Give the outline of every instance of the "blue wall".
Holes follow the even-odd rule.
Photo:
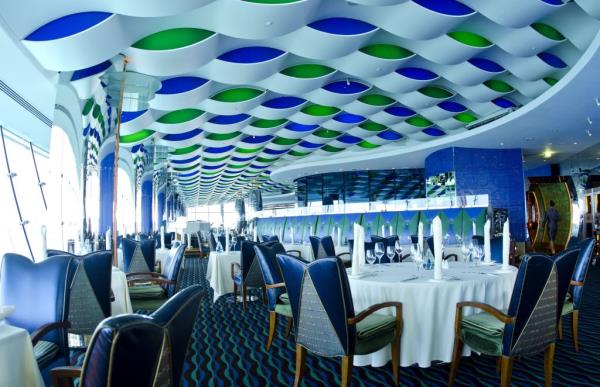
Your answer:
[[[143,182],[141,188],[141,232],[147,234],[152,232],[152,189],[153,183],[151,179],[150,179]]]
[[[543,177],[552,176],[550,164],[545,164],[538,167],[525,170],[525,177]]]
[[[445,149],[432,153],[425,161],[426,177],[445,171],[450,171],[454,168],[456,181],[457,195],[488,194],[492,208],[506,208],[509,212],[511,235],[515,240],[520,242],[525,241],[525,198],[524,175],[521,149],[486,149],[453,147]]]
[[[163,224],[163,219],[165,207],[165,193],[164,189],[158,193],[157,198],[157,222],[159,229]]]
[[[100,183],[99,223],[99,234],[105,234],[112,226],[113,195],[114,185],[113,174],[115,157],[115,153],[109,153],[100,163],[100,175],[99,179]]]

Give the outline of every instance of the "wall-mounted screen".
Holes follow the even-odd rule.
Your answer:
[[[428,177],[426,181],[426,187],[427,197],[452,197],[456,195],[456,184],[455,180],[454,171],[447,172],[441,173]]]

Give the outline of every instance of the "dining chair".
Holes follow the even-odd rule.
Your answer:
[[[234,303],[237,303],[237,298],[238,288],[241,288],[241,292],[243,309],[246,309],[247,296],[247,288],[262,288],[263,300],[265,297],[265,291],[264,282],[259,262],[256,258],[256,254],[254,247],[258,243],[249,241],[244,241],[241,246],[240,255],[240,263],[235,262],[231,264],[231,277],[233,281],[233,287]]]
[[[332,237],[330,236],[319,237],[315,236],[309,236],[314,259],[318,259],[328,257],[337,257],[341,259],[345,264],[350,261],[350,252],[344,252],[336,254],[334,242]],[[348,259],[343,259],[342,256],[348,256]]]
[[[277,324],[277,314],[287,318],[286,338],[288,337],[291,329],[292,319],[292,314],[281,271],[276,260],[276,254],[284,252],[283,247],[280,243],[279,246],[275,246],[271,247],[263,245],[254,245],[257,259],[259,263],[266,289],[267,299],[267,307],[269,314],[269,329],[266,347],[268,352],[271,346]]]
[[[7,324],[22,328],[28,331],[31,337],[35,357],[45,382],[49,383],[49,372],[54,366],[69,365],[69,353],[67,335],[67,329],[71,326],[68,320],[69,308],[70,286],[77,267],[73,257],[66,255],[53,256],[37,263],[22,255],[9,253],[4,255],[1,267],[0,282],[0,305],[15,305],[15,311],[4,319]]]
[[[398,384],[399,376],[400,340],[402,328],[402,304],[398,302],[389,302],[372,305],[360,313],[355,314],[352,298],[345,267],[339,258],[325,258],[316,260],[308,264],[288,255],[277,254],[277,261],[281,268],[292,311],[294,329],[296,340],[296,365],[294,386],[299,386],[306,366],[305,360],[307,351],[326,357],[342,357],[342,387],[351,385],[353,360],[354,355],[362,355],[372,353],[381,349],[391,343],[392,361],[394,384]],[[395,308],[395,316],[374,313],[379,310],[388,307]]]
[[[559,337],[562,341],[562,316],[572,315],[572,323],[573,341],[576,353],[579,351],[578,330],[578,325],[582,301],[583,292],[586,281],[587,275],[594,249],[596,243],[594,239],[590,238],[579,243],[580,250],[576,265],[570,283],[570,290],[564,304],[559,317]]]
[[[164,302],[175,294],[179,290],[182,273],[181,267],[184,257],[186,248],[186,244],[181,244],[176,248],[173,256],[165,267],[164,273],[160,274],[155,272],[139,273],[133,273],[127,274],[127,280],[129,293],[134,310],[154,310],[161,306]]]
[[[209,239],[208,237],[210,251],[213,252],[213,251],[217,251],[217,242],[215,237],[212,231],[210,232],[209,233]]]
[[[365,252],[369,250],[374,250],[374,242],[369,242],[365,241],[363,247],[363,248]],[[349,254],[351,258],[352,257],[354,248],[354,240],[352,239],[348,239]],[[351,261],[350,264],[348,267],[351,267]],[[366,259],[366,253],[365,255],[365,261]]]
[[[124,269],[125,273],[142,273],[153,272],[155,267],[155,241],[152,239],[144,239],[140,241],[125,238],[122,242],[123,260]]]
[[[426,240],[427,246],[433,256],[435,255],[434,250],[435,246],[434,244],[434,240],[433,236],[430,236],[426,238]],[[445,260],[449,260],[452,258],[456,261],[458,261],[458,257],[457,254],[451,253],[453,254],[445,254],[445,252],[443,252],[442,259]]]
[[[516,357],[529,356],[544,351],[545,386],[552,386],[552,373],[557,325],[557,271],[556,266],[551,258],[541,254],[525,256],[518,270],[508,309],[504,312],[488,304],[468,301],[457,303],[455,319],[455,337],[452,363],[449,378],[449,386],[454,384],[464,343],[474,350],[487,355],[499,357],[501,386],[508,387],[511,379],[513,362]],[[463,317],[463,310],[468,307],[484,311]]]

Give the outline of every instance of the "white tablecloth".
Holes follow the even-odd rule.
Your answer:
[[[33,387],[38,386],[43,387],[44,383],[33,353],[33,349],[30,336],[26,330],[12,326],[0,321],[0,386],[16,386]]]
[[[133,312],[129,294],[128,289],[126,276],[124,272],[114,267],[113,268],[111,278],[111,286],[115,299],[111,304],[111,314],[113,315],[124,314]]]
[[[214,291],[213,301],[215,301],[222,295],[233,292],[233,281],[231,277],[231,264],[235,262],[240,263],[240,251],[233,251],[228,253],[222,252],[223,253],[210,252],[206,275],[211,287]]]
[[[454,338],[454,324],[456,303],[463,301],[481,301],[500,309],[508,307],[517,270],[512,267],[509,273],[499,273],[500,266],[475,266],[462,263],[450,263],[450,269],[442,271],[445,278],[454,277],[440,282],[433,282],[433,271],[420,271],[421,278],[405,281],[417,274],[416,266],[411,262],[365,266],[366,277],[349,280],[356,313],[374,304],[391,301],[402,301],[404,326],[401,339],[401,367],[410,366],[416,363],[421,367],[429,367],[433,361],[451,362]],[[361,366],[370,365],[378,367],[383,366],[391,359],[390,345],[370,355],[354,356],[354,365]],[[394,315],[394,308],[385,308],[376,313]],[[475,313],[471,308],[466,308],[465,315]],[[470,350],[466,346],[463,355],[470,355]]]
[[[308,261],[314,261],[314,256],[312,250],[311,244],[284,244],[285,250],[297,250],[301,251],[302,258]],[[344,252],[349,252],[348,245],[344,245],[342,246],[335,246],[336,254],[340,254]],[[344,259],[351,259],[347,256],[345,256]]]

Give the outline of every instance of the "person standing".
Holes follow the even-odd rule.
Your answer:
[[[559,212],[555,209],[555,205],[554,201],[550,200],[549,205],[550,205],[549,209],[545,212],[543,224],[547,229],[550,242],[550,247],[551,253],[553,256],[556,252],[555,251],[554,243],[557,233],[558,222],[560,221],[560,216]]]

